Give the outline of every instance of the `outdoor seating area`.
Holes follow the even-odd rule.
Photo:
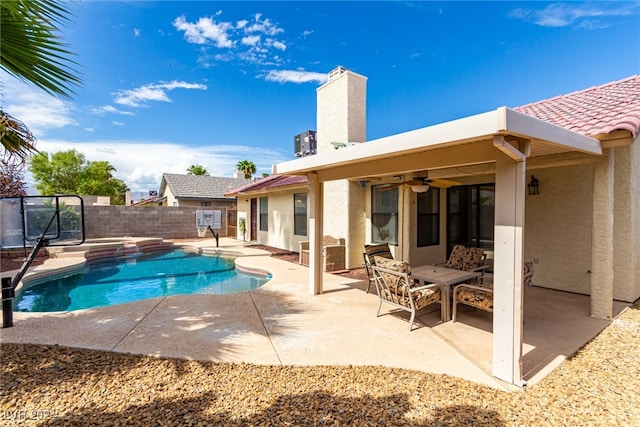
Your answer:
[[[327,272],[345,270],[345,252],[346,250],[344,238],[337,238],[330,236],[323,236],[323,271]],[[309,241],[299,242],[299,263],[302,265],[309,266]]]
[[[488,287],[489,280],[485,286],[483,280],[485,270],[489,267],[486,263],[486,254],[483,249],[458,245],[454,247],[447,261],[431,265],[420,265],[413,268],[407,262],[400,260],[394,260],[388,244],[365,245],[364,260],[364,266],[368,275],[367,294],[372,283],[375,285],[379,297],[378,317],[383,303],[387,303],[411,313],[410,326],[411,331],[416,311],[436,302],[441,304],[441,320],[445,322],[451,319],[452,289],[462,283],[472,286],[474,292],[482,286]],[[488,298],[484,299],[492,310],[493,305]]]

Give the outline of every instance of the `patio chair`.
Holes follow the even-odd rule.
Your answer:
[[[442,299],[445,291],[442,285],[432,284],[420,286],[416,286],[414,279],[411,278],[410,266],[407,262],[403,261],[392,260],[384,258],[378,258],[376,265],[371,266],[373,273],[379,300],[377,316],[380,316],[380,310],[383,303],[389,304],[396,308],[409,312],[411,314],[409,322],[409,329],[411,332],[417,309],[418,310],[422,309],[435,303],[440,303],[441,309],[441,320],[446,322],[446,306]]]
[[[493,284],[492,277],[483,277],[479,283],[475,284],[463,284],[456,286],[453,292],[453,308],[452,321],[456,321],[457,307],[458,303],[466,305],[489,312],[493,312]],[[525,291],[528,287],[532,287],[533,265],[531,261],[524,262],[523,270],[524,278],[523,282]]]
[[[487,263],[487,257],[483,248],[467,247],[463,245],[455,245],[447,261],[434,264],[436,265],[440,265],[448,268],[467,271],[476,271],[482,274],[479,278],[474,279],[473,283],[480,283],[485,271],[491,267]]]
[[[382,257],[388,259],[393,259],[393,256],[390,250],[388,243],[382,244],[364,245],[365,251],[363,254],[364,262],[364,266],[366,270],[368,278],[368,283],[366,292],[369,293],[369,290],[372,283],[374,283],[374,276],[373,271],[371,267],[376,264],[375,259],[377,257]]]

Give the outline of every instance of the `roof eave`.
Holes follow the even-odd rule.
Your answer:
[[[505,107],[501,107],[496,110],[382,138],[338,150],[321,153],[273,165],[273,174],[304,175],[310,172],[344,165],[354,162],[370,161],[390,156],[397,156],[399,152],[407,153],[423,151],[463,144],[468,142],[491,138],[496,135],[510,134],[528,139],[542,141],[565,147],[570,151],[579,151],[599,155],[603,153],[599,140],[582,135]]]
[[[225,196],[230,197],[248,196],[255,195],[259,195],[276,192],[277,191],[288,191],[302,189],[307,189],[307,183],[296,183],[296,184],[281,186],[267,188],[263,189],[255,190],[242,191],[230,193],[226,193]]]

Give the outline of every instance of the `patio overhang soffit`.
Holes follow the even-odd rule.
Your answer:
[[[379,139],[274,165],[273,174],[304,175],[315,173],[321,182],[342,179],[354,179],[495,162],[497,149],[515,159],[567,152],[579,152],[595,155],[602,155],[601,142],[597,140],[504,107],[496,110]]]

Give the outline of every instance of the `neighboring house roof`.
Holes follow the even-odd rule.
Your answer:
[[[162,197],[154,196],[149,198],[148,198],[137,201],[130,204],[129,206],[136,206],[153,204],[157,204],[162,202],[168,198],[166,196]]]
[[[594,137],[598,135],[607,134],[617,130],[625,130],[630,132],[634,139],[640,132],[640,75],[635,75],[622,80],[616,81],[548,99],[515,108],[515,110],[584,135]]]
[[[276,189],[299,188],[306,187],[307,181],[306,176],[276,175],[272,175],[235,189],[231,192],[227,192],[225,195],[229,197],[234,197],[243,194],[268,192],[270,190]]]
[[[169,187],[174,197],[178,199],[227,199],[225,193],[233,189],[251,182],[251,180],[245,179],[190,175],[164,173],[160,187],[160,195],[164,195],[166,186]]]

